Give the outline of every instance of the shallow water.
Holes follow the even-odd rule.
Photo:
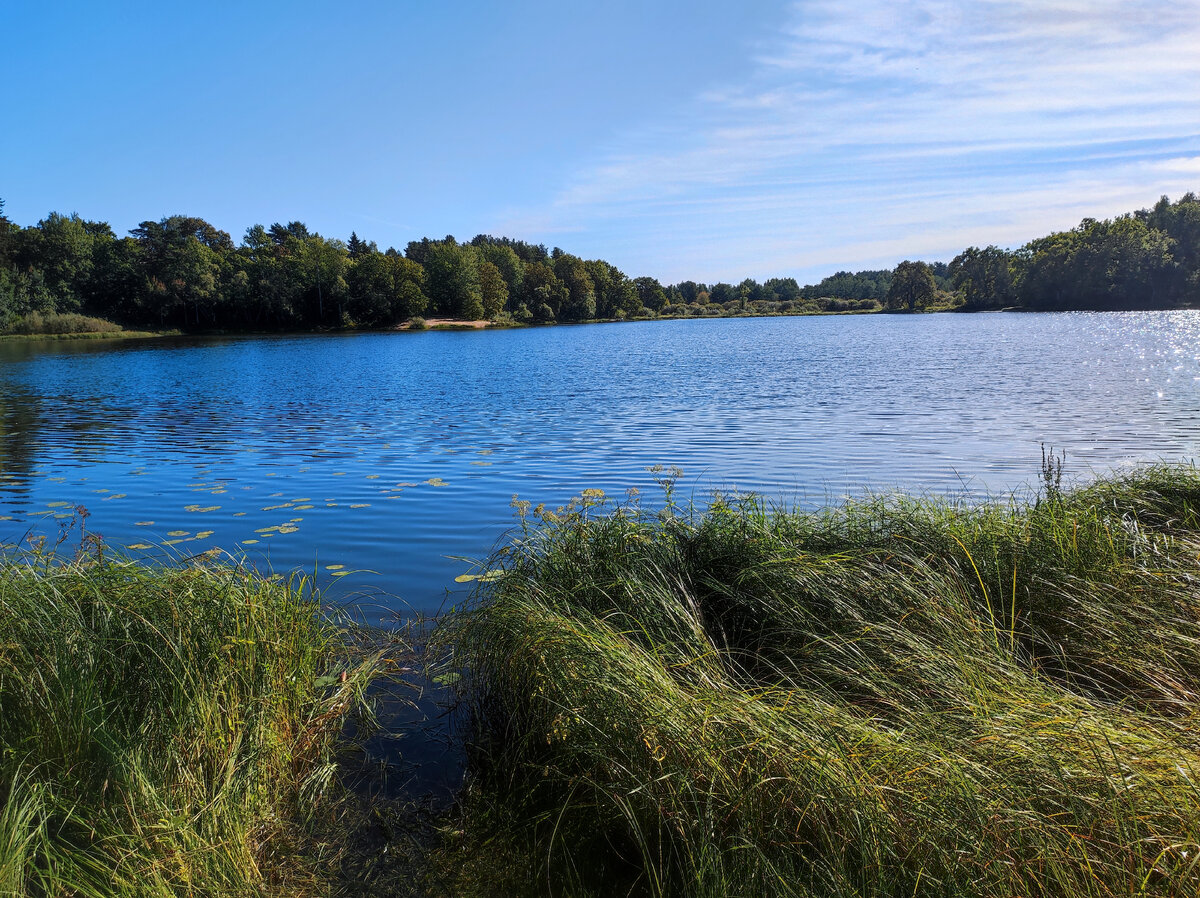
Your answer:
[[[680,493],[703,500],[713,488],[755,490],[791,504],[818,505],[868,488],[976,495],[1026,488],[1036,481],[1042,442],[1067,451],[1066,474],[1080,478],[1138,461],[1191,459],[1200,447],[1200,312],[873,316],[676,321],[517,330],[110,342],[0,343],[0,542],[15,543],[71,525],[76,505],[87,507],[86,527],[134,554],[186,556],[216,546],[278,571],[314,572],[330,595],[364,603],[372,619],[410,610],[429,613],[462,596],[453,579],[490,550],[513,524],[512,496],[557,506],[589,487],[620,497],[632,486],[657,499],[650,465],[677,465],[685,471]]]

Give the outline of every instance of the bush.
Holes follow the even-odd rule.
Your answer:
[[[423,330],[427,328],[427,324],[425,318],[418,316],[414,316],[408,319],[407,325],[409,330]]]
[[[121,326],[106,320],[73,313],[46,313],[32,312],[9,325],[8,332],[16,334],[29,335],[43,334],[54,335],[85,333],[116,333],[124,330]]]

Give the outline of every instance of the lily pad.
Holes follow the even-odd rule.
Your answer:
[[[126,548],[133,550],[148,550],[152,548],[152,546],[148,544],[142,543],[134,543],[126,546]]]
[[[188,536],[190,532],[185,530],[172,530],[174,531],[169,531],[167,535],[173,537],[184,537]]]
[[[154,525],[155,521],[139,521],[135,522],[135,526],[150,526]]]
[[[349,507],[353,509],[363,508],[370,507],[370,503],[352,503]]]
[[[48,508],[59,508],[66,507],[70,504],[64,501],[58,501],[47,503]]]
[[[247,539],[241,541],[243,545],[249,545],[256,544],[260,541],[256,539]]]
[[[211,530],[203,531],[196,533],[194,539],[198,540],[202,540],[210,538],[215,532]]]
[[[324,568],[329,571],[335,571],[344,569],[344,565],[338,564],[328,565]]]
[[[434,477],[424,481],[424,483],[435,487],[442,487],[448,485],[442,478],[438,477]]]

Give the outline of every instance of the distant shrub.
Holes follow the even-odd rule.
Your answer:
[[[26,335],[45,334],[98,333],[119,332],[123,330],[121,326],[107,320],[74,313],[48,313],[32,312],[12,322],[7,329],[9,333]]]
[[[408,321],[408,329],[413,330],[424,330],[427,326],[425,319],[420,316],[413,316]]]

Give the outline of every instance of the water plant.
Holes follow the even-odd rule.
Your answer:
[[[72,561],[45,550],[0,560],[0,896],[207,896],[321,893],[329,879],[325,866],[335,851],[312,840],[309,823],[333,813],[334,752],[343,717],[357,702],[379,658],[355,649],[351,633],[322,613],[316,597],[303,580],[268,581],[209,557],[169,567],[149,567],[112,557],[95,543]]]
[[[464,824],[445,848],[446,866],[462,865],[459,892],[584,895],[959,896],[1191,896],[1200,893],[1200,592],[1200,473],[1191,467],[1151,466],[1068,491],[1060,488],[1060,466],[1043,465],[1044,495],[975,505],[900,496],[869,497],[817,512],[773,508],[755,497],[724,497],[704,509],[669,507],[666,513],[586,501],[555,514],[524,515],[521,533],[485,564],[474,608],[444,623],[441,639],[454,648],[473,699],[473,779],[464,799]]]

